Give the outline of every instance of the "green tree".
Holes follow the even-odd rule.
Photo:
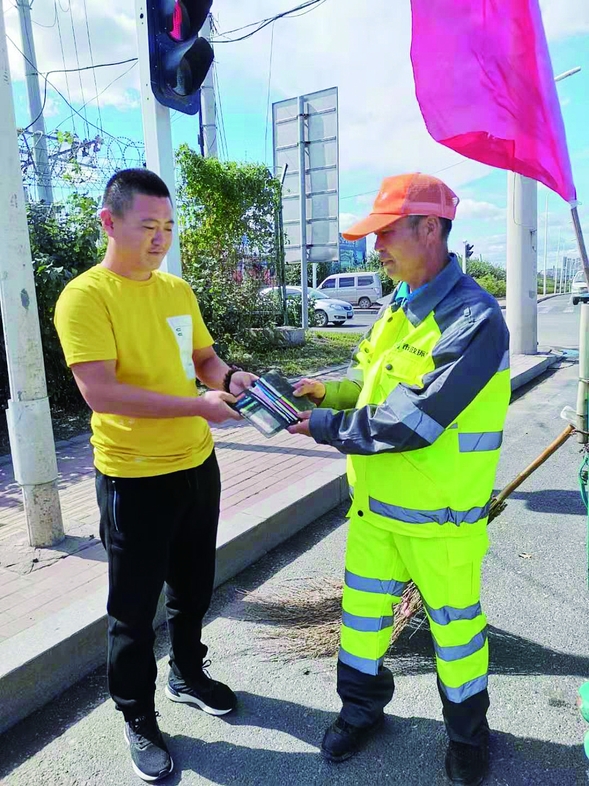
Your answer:
[[[261,296],[260,291],[268,282],[268,275],[274,277],[280,265],[281,243],[277,228],[277,219],[281,198],[280,184],[263,164],[223,162],[213,158],[204,158],[183,144],[176,155],[179,172],[178,207],[183,275],[191,285],[198,299],[204,319],[215,339],[218,352],[228,359],[235,348],[251,346],[261,339],[250,329],[277,326],[284,320],[279,299]]]

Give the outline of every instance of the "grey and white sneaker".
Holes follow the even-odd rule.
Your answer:
[[[234,710],[237,704],[237,698],[232,690],[226,685],[211,678],[205,668],[210,665],[210,660],[203,664],[202,675],[189,683],[178,677],[170,670],[167,685],[165,689],[165,695],[172,701],[176,702],[193,704],[208,714],[218,716],[224,715]]]
[[[142,715],[125,723],[125,738],[130,748],[133,769],[139,777],[148,782],[154,782],[166,777],[173,771],[174,765],[158,725],[156,716],[156,712]]]

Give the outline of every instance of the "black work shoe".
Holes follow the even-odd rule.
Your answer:
[[[125,729],[125,738],[130,748],[133,769],[138,776],[147,782],[153,782],[165,777],[171,773],[174,767],[173,762],[159,728],[155,713],[149,713],[126,722]]]
[[[321,747],[321,753],[328,760],[332,762],[340,762],[350,758],[358,751],[382,722],[385,715],[381,715],[376,722],[367,727],[358,727],[348,723],[340,717],[326,730]]]
[[[175,675],[173,671],[169,671],[168,683],[165,689],[165,695],[171,700],[175,702],[194,704],[207,713],[216,716],[224,715],[234,710],[237,704],[237,698],[231,689],[223,683],[213,680],[205,669],[211,663],[207,661],[203,666],[202,675],[196,680],[192,680],[188,683]]]
[[[448,747],[445,760],[446,772],[451,782],[463,786],[478,786],[483,783],[489,768],[489,750],[487,741],[477,746],[469,745],[458,742],[450,741]]]

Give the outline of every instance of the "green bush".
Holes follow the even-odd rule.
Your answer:
[[[504,298],[506,295],[506,282],[497,279],[489,275],[487,275],[480,278],[475,279],[479,285],[496,298]]]

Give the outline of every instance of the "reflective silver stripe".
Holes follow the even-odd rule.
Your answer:
[[[488,685],[488,677],[486,674],[474,679],[456,688],[451,688],[445,685],[440,681],[441,686],[448,699],[454,703],[462,703],[472,696],[477,694],[486,689]]]
[[[434,622],[440,625],[447,625],[453,622],[464,620],[472,620],[482,614],[480,602],[464,608],[460,608],[448,606],[444,606],[435,610],[426,603],[424,604],[429,615]]]
[[[477,652],[483,648],[487,639],[487,634],[486,630],[475,635],[467,644],[444,647],[438,645],[432,633],[432,636],[435,650],[438,657],[445,662],[453,662],[467,657]]]
[[[510,369],[510,354],[508,349],[504,354],[501,361],[500,365],[498,369],[498,373]]]
[[[448,523],[459,525],[464,524],[474,524],[488,516],[490,502],[483,507],[475,507],[465,511],[460,511],[448,508],[433,510],[420,510],[398,506],[388,503],[383,503],[370,497],[369,506],[371,511],[379,515],[409,524],[430,524],[435,523],[440,525]]]
[[[363,577],[346,570],[345,575],[345,583],[349,588],[369,593],[388,594],[399,597],[401,596],[405,587],[408,582],[401,582],[394,579],[384,580]]]
[[[384,407],[391,410],[401,423],[427,441],[432,445],[445,430],[438,422],[422,411],[412,403],[402,389],[397,387],[392,393],[385,403]]]
[[[463,433],[459,434],[459,450],[461,453],[491,451],[499,449],[501,447],[503,436],[503,431],[497,432]]]
[[[376,660],[374,660],[353,655],[342,648],[340,648],[338,657],[341,662],[363,673],[376,676],[384,661],[384,656]]]
[[[347,627],[354,630],[362,632],[378,632],[384,629],[392,627],[393,623],[393,616],[384,616],[379,618],[375,618],[359,616],[343,611],[342,618],[343,624]]]
[[[353,499],[354,495],[354,487],[350,486],[349,487],[349,494],[352,499]]]

